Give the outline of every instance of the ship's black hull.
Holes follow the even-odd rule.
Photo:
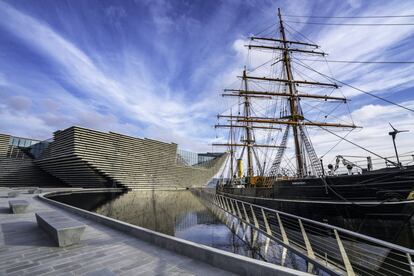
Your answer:
[[[341,176],[326,176],[326,184],[321,178],[310,178],[276,181],[272,188],[264,188],[254,187],[240,188],[222,187],[221,192],[239,199],[285,212],[332,224],[405,246],[414,248],[414,200],[406,200],[410,193],[414,190],[414,167],[404,170],[394,169],[382,170],[361,175]]]

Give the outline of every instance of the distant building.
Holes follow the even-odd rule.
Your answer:
[[[122,187],[127,188],[180,187],[203,186],[218,172],[227,156],[223,153],[208,153],[198,154],[180,150],[175,143],[166,143],[146,138],[142,139],[111,132],[107,133],[74,126],[60,131],[56,131],[53,138],[45,141],[16,137],[0,133],[0,186],[61,186],[84,187]]]

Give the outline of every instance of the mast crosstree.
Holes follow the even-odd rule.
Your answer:
[[[316,87],[338,89],[338,84],[295,79],[292,71],[291,54],[297,53],[324,56],[327,54],[319,50],[319,46],[315,44],[287,39],[280,9],[278,9],[279,29],[280,38],[258,37],[254,36],[250,38],[251,43],[247,45],[248,49],[256,49],[276,51],[281,53],[281,61],[283,65],[283,73],[281,78],[255,76],[247,73],[245,68],[242,75],[243,89],[225,89],[222,95],[226,97],[240,97],[243,101],[243,113],[236,115],[218,115],[218,118],[226,118],[231,124],[217,124],[215,128],[230,128],[231,133],[235,127],[244,129],[244,138],[238,144],[233,140],[229,143],[217,143],[212,145],[230,147],[232,153],[234,147],[243,147],[242,154],[247,154],[247,178],[254,176],[253,158],[258,156],[254,148],[279,148],[268,172],[269,177],[279,174],[282,160],[285,153],[290,133],[293,137],[296,166],[296,177],[303,177],[308,174],[306,160],[310,162],[310,166],[317,176],[322,176],[323,170],[320,161],[306,132],[306,126],[350,128],[358,128],[353,124],[347,124],[332,122],[317,122],[309,120],[304,116],[300,104],[300,99],[308,99],[328,101],[336,101],[346,103],[347,99],[343,97],[298,92],[297,87]],[[280,118],[253,116],[251,99],[255,98],[264,99],[272,99],[272,97],[280,97],[286,100],[288,109]],[[280,125],[286,125],[284,134],[280,145],[255,144],[254,129],[271,130],[281,130]],[[249,89],[248,81],[267,83],[279,83],[285,87],[283,92],[263,91]],[[258,164],[259,171],[263,174],[263,166]],[[272,43],[272,45],[266,44],[258,44],[258,42]]]

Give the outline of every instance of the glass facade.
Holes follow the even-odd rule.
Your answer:
[[[198,155],[198,164],[200,164],[208,162],[215,159],[216,158],[222,155],[222,153],[201,153],[199,154]]]
[[[9,144],[13,146],[18,147],[26,148],[31,146],[39,142],[39,140],[35,140],[31,139],[16,137],[11,137],[10,142]]]
[[[192,166],[198,163],[198,154],[193,152],[192,152],[179,149],[177,151],[177,163],[179,163],[181,165]]]
[[[35,144],[30,147],[30,152],[33,157],[37,159],[49,145],[53,140],[54,139],[50,139],[48,140],[42,141]]]
[[[13,135],[10,139],[9,145],[10,145],[16,148],[27,148],[30,153],[34,158],[38,158],[44,150],[45,149],[47,148],[49,144],[53,139],[42,141],[32,139],[17,137],[13,137]]]
[[[222,153],[196,153],[179,149],[178,148],[177,155],[177,164],[188,166],[210,167],[212,161],[216,158],[222,155]]]

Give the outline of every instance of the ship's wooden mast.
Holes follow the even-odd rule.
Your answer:
[[[250,49],[276,50],[282,52],[282,59],[285,78],[273,78],[248,75],[245,68],[242,76],[239,76],[243,82],[244,89],[225,89],[223,95],[224,96],[238,97],[243,98],[243,115],[218,115],[218,118],[227,118],[230,124],[217,124],[215,128],[230,128],[231,133],[235,127],[245,129],[245,139],[241,141],[243,143],[237,143],[231,138],[230,143],[218,143],[212,145],[229,147],[232,155],[234,147],[242,147],[247,150],[247,176],[250,177],[254,175],[253,160],[254,148],[258,147],[279,148],[284,148],[286,143],[280,146],[270,145],[256,144],[254,140],[253,129],[282,130],[274,125],[285,125],[292,128],[294,141],[296,164],[296,173],[298,177],[302,177],[306,175],[306,170],[304,150],[314,159],[318,159],[313,148],[304,130],[305,126],[356,128],[355,124],[346,124],[331,122],[316,122],[308,120],[303,116],[300,106],[300,99],[317,99],[327,101],[339,101],[346,102],[347,98],[305,93],[298,93],[296,86],[314,86],[338,88],[338,84],[303,80],[295,80],[292,72],[291,57],[291,53],[300,52],[298,53],[325,56],[324,52],[305,49],[301,49],[300,46],[318,48],[320,47],[314,44],[297,41],[287,40],[280,9],[278,9],[280,39],[261,37],[251,37],[251,41],[261,41],[279,43],[279,45],[274,46],[255,44],[245,45]],[[290,114],[279,118],[256,117],[252,116],[251,103],[251,98],[270,99],[275,96],[284,97],[288,100]],[[278,82],[287,85],[287,92],[282,92],[248,90],[248,85],[248,80],[271,82]],[[312,165],[320,166],[319,161]],[[280,159],[273,162],[280,164]],[[299,46],[294,48],[289,47],[292,45]]]
[[[249,177],[253,176],[253,158],[252,154],[253,148],[252,149],[253,142],[252,131],[250,127],[251,123],[250,121],[245,121],[245,132],[246,136],[244,141],[247,147],[247,177]],[[249,118],[251,114],[250,100],[247,94],[244,98],[244,113],[245,117]],[[243,74],[243,78],[244,86],[245,90],[248,90],[247,78],[246,77],[246,69],[244,69]]]
[[[230,146],[230,177],[232,180],[234,173],[234,166],[233,168],[234,162],[234,147],[232,146]],[[231,120],[230,125],[230,144],[233,144],[233,123]],[[232,115],[232,111],[230,114]]]
[[[280,9],[278,9],[278,14],[280,26],[280,31],[283,48],[282,52],[283,54],[283,61],[285,69],[286,76],[288,81],[288,86],[291,97],[288,98],[290,109],[290,120],[297,123],[299,121],[300,112],[298,106],[298,99],[296,96],[297,93],[296,88],[293,82],[293,77],[291,65],[288,45],[286,41],[286,37],[281,14]],[[294,139],[296,160],[297,170],[297,174],[300,178],[304,175],[305,171],[303,159],[301,143],[300,139],[300,135],[298,131],[298,124],[292,124],[293,131],[293,135]]]

